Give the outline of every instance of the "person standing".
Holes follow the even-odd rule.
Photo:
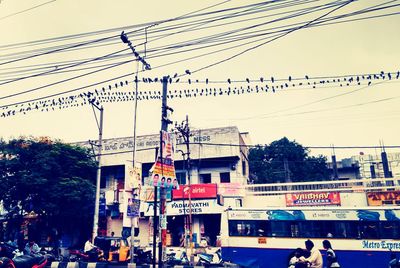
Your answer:
[[[323,247],[327,252],[327,268],[336,268],[340,267],[339,263],[338,263],[336,254],[335,253],[332,248],[330,241],[326,240],[322,241]]]
[[[309,268],[322,268],[323,266],[322,256],[319,250],[314,247],[314,243],[310,240],[306,240],[305,243],[306,249],[310,252],[310,256],[307,258],[302,257],[299,259],[303,262],[306,262],[310,264]]]

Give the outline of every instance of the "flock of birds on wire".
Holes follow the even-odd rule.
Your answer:
[[[276,79],[273,77],[266,79],[262,77],[256,80],[245,79],[240,81],[228,79],[225,81],[217,81],[192,79],[188,78],[186,82],[177,75],[166,77],[168,83],[183,84],[189,85],[187,89],[176,89],[168,90],[166,97],[170,99],[181,98],[211,97],[259,93],[274,93],[280,90],[283,91],[290,88],[312,88],[323,87],[329,85],[337,87],[360,86],[369,86],[378,81],[383,81],[398,80],[400,77],[400,71],[394,72],[387,72],[381,71],[380,73],[343,76],[334,76],[322,78],[313,78],[306,75],[304,78],[295,78],[290,76],[285,79]],[[25,114],[34,111],[46,112],[94,104],[99,105],[106,103],[134,101],[136,96],[138,101],[160,100],[162,96],[161,90],[152,90],[138,91],[137,97],[134,90],[121,91],[120,88],[128,86],[130,82],[126,80],[88,91],[68,96],[33,101],[29,101],[3,106],[0,107],[0,118],[12,116],[19,114]],[[140,80],[136,77],[133,83],[142,83],[153,84],[163,82],[163,78],[143,78]],[[189,70],[185,70],[187,75],[191,74]],[[214,88],[213,84],[219,86]]]

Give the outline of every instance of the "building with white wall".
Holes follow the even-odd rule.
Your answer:
[[[181,187],[188,184],[188,174],[190,174],[192,191],[204,192],[200,195],[192,194],[192,223],[195,242],[199,242],[201,235],[208,235],[213,244],[219,232],[220,217],[223,207],[217,200],[217,195],[224,196],[224,206],[240,206],[242,202],[243,192],[242,186],[247,184],[249,171],[247,142],[248,138],[248,133],[240,133],[237,127],[222,127],[209,129],[193,130],[190,139],[190,155],[191,161],[190,170],[186,170],[186,146],[178,136],[174,158],[177,178]],[[99,221],[99,229],[102,235],[110,235],[112,231],[117,235],[122,235],[123,231],[130,230],[130,220],[125,215],[127,206],[125,201],[130,195],[130,190],[127,184],[127,178],[132,165],[133,153],[133,137],[128,137],[103,140],[102,156],[101,191],[106,200],[106,211]],[[154,187],[149,186],[150,170],[156,157],[156,149],[159,145],[159,134],[138,136],[136,140],[136,151],[135,162],[141,169],[141,216],[139,222],[140,236],[140,245],[148,245],[151,241],[152,234],[153,196]],[[167,207],[169,238],[169,244],[177,245],[179,241],[179,234],[184,230],[184,222],[188,217],[188,204],[187,195],[180,198],[172,197]],[[78,145],[89,147],[89,142],[79,142]]]

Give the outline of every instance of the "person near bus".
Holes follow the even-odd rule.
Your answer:
[[[291,256],[290,261],[289,259],[289,264],[288,268],[307,268],[307,264],[303,262],[300,261],[300,259],[303,255],[303,249],[299,248],[297,248],[294,253],[290,254]]]
[[[25,245],[24,252],[27,255],[35,256],[35,255],[39,254],[40,250],[40,248],[37,243],[36,243],[34,239],[30,239],[28,243]]]
[[[323,247],[326,250],[327,254],[327,268],[336,268],[340,267],[339,263],[338,262],[337,257],[335,253],[332,248],[330,241],[326,240],[322,241]]]
[[[305,262],[310,264],[309,268],[321,268],[323,267],[323,263],[322,256],[319,250],[314,247],[314,243],[310,240],[306,240],[308,241],[305,241],[305,245],[306,249],[310,252],[310,256],[307,258],[301,257],[300,260],[301,262]]]

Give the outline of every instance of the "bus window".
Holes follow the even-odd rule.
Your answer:
[[[360,232],[361,238],[374,239],[378,238],[379,236],[379,222],[370,222],[366,221],[368,222],[360,222],[359,228]]]
[[[388,221],[386,222],[381,222],[380,231],[381,238],[397,239],[400,238],[399,225],[399,223],[398,222]]]
[[[336,222],[337,221],[333,222],[335,226],[334,225],[335,228],[333,233],[333,237],[342,238],[359,238],[358,226],[358,222],[350,221],[344,221]]]
[[[287,221],[269,221],[269,224],[270,228],[268,234],[268,236],[275,237],[291,237],[291,232],[290,225],[291,223]]]
[[[267,232],[266,223],[266,221],[247,220],[243,221],[237,220],[230,220],[229,223],[229,235],[232,236],[265,236]]]

